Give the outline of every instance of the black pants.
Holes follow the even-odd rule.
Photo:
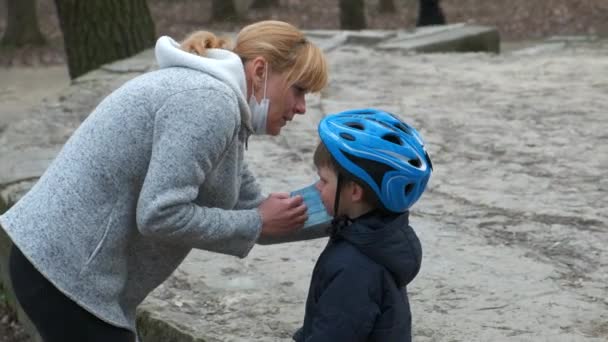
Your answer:
[[[10,276],[17,299],[45,342],[135,342],[135,335],[128,330],[111,325],[99,319],[72,301],[51,284],[44,276],[40,274],[26,258],[19,249],[13,246],[9,263]]]

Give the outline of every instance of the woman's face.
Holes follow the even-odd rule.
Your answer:
[[[307,89],[302,88],[297,82],[292,85],[288,85],[286,72],[282,73],[274,72],[271,66],[268,70],[266,85],[266,96],[269,100],[269,109],[266,126],[266,133],[270,135],[278,135],[287,122],[292,120],[296,114],[304,114],[306,110],[305,96]],[[264,84],[266,77],[265,72],[268,65],[263,59],[256,58],[249,66],[254,86],[252,91],[259,103],[264,98]]]
[[[287,122],[292,120],[296,114],[304,114],[306,110],[305,94],[308,92],[296,83],[290,86],[287,83],[286,74],[273,73],[271,70],[268,77],[267,97],[269,98],[269,113],[268,113],[266,130],[268,135],[278,135]]]

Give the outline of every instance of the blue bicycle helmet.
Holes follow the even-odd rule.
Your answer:
[[[420,198],[426,187],[432,172],[432,164],[421,137],[416,130],[392,114],[376,109],[355,109],[327,116],[321,120],[318,129],[320,138],[337,163],[343,170],[366,184],[374,193],[379,201],[388,212],[401,213],[406,211]]]

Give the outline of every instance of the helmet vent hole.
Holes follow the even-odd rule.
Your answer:
[[[350,141],[354,141],[356,140],[355,137],[350,134],[342,132],[341,134],[340,132],[340,137],[346,140]]]
[[[400,122],[398,122],[394,124],[396,128],[409,135],[412,135],[410,128],[405,124]]]
[[[345,124],[345,125],[352,128],[360,130],[364,130],[364,126],[362,124],[355,122],[349,122]]]
[[[417,159],[412,159],[408,160],[408,163],[413,166],[417,168],[420,168],[422,164],[420,160],[421,159],[415,158]]]
[[[414,188],[414,184],[411,183],[407,185],[406,184],[404,192],[405,196],[409,196],[411,192],[412,192]]]
[[[393,134],[386,134],[381,138],[387,141],[391,142],[398,145],[403,145],[403,143],[399,137],[397,135]]]

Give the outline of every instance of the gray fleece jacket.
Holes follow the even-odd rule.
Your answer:
[[[249,110],[245,100],[246,88],[243,64],[238,56],[226,50],[210,50],[208,57],[200,57],[181,51],[172,39],[163,36],[157,43],[155,52],[160,69],[140,76],[128,82],[104,99],[68,140],[61,151],[32,189],[0,218],[1,226],[37,269],[65,294],[102,320],[135,331],[135,311],[138,304],[176,269],[193,247],[241,257],[246,256],[258,238],[261,228],[261,219],[256,208],[262,200],[260,190],[243,161],[244,143],[249,133]]]

